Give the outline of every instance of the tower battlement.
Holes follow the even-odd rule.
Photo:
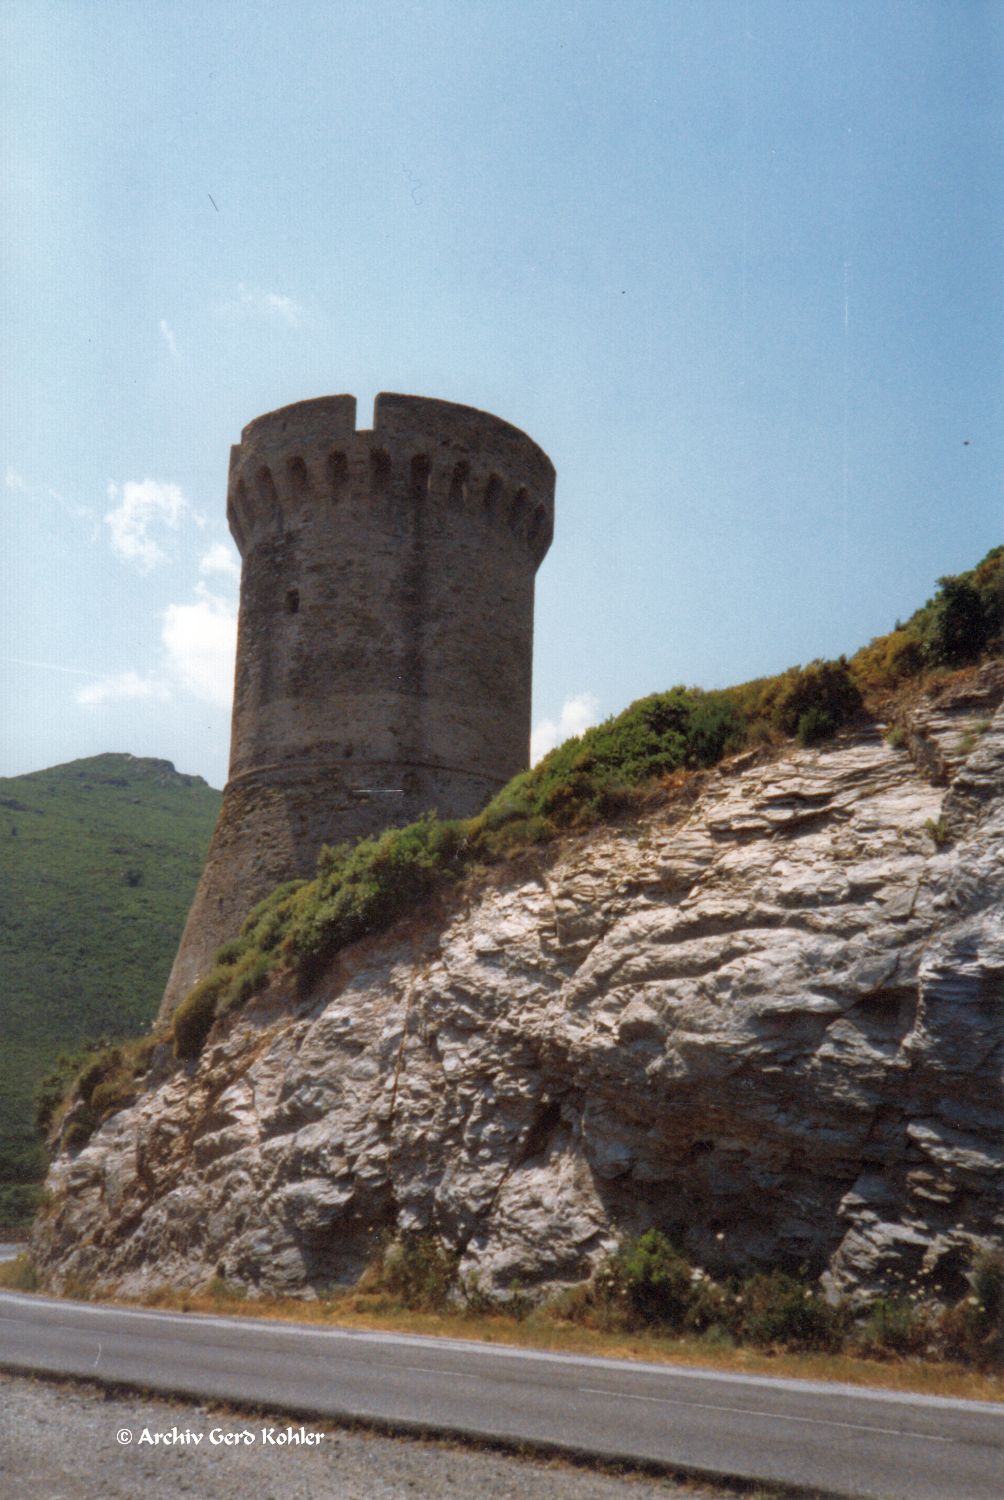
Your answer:
[[[518,428],[484,411],[427,398],[382,393],[375,402],[373,428],[356,430],[356,398],[345,395],[302,401],[250,421],[231,453],[226,515],[243,560],[229,776],[221,814],[163,1003],[161,1016],[169,1015],[253,905],[284,879],[313,875],[320,846],[367,835],[435,809],[443,817],[470,816],[528,762],[534,577],[552,539],[555,472],[545,453]]]
[[[346,395],[307,400],[273,411],[249,423],[231,452],[227,515],[240,552],[263,536],[296,522],[305,510],[323,503],[333,507],[374,505],[389,497],[404,505],[421,504],[452,508],[457,516],[484,517],[526,544],[538,564],[547,552],[553,533],[554,467],[538,445],[513,425],[477,409],[427,398],[382,393],[376,398],[373,428],[356,430],[356,398]]]

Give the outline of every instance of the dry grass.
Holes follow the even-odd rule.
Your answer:
[[[100,1297],[117,1305],[305,1323],[309,1325],[454,1338],[531,1349],[671,1364],[728,1372],[837,1383],[938,1396],[1004,1403],[1004,1378],[949,1363],[912,1358],[871,1359],[847,1354],[797,1353],[711,1346],[696,1337],[675,1337],[641,1333],[603,1333],[561,1320],[541,1309],[520,1320],[500,1313],[477,1315],[461,1310],[437,1313],[413,1311],[389,1304],[387,1298],[350,1292],[310,1303],[291,1298],[246,1299],[218,1287],[212,1292],[183,1292],[163,1287],[146,1295],[142,1300]]]

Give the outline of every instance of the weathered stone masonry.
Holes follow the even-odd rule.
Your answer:
[[[320,844],[353,839],[435,809],[443,816],[469,816],[528,762],[534,577],[553,536],[554,467],[540,448],[514,426],[473,408],[418,397],[378,395],[372,431],[355,431],[355,397],[335,396],[296,403],[254,419],[231,452],[227,519],[243,559],[229,776],[220,817],[162,1004],[162,1018],[171,1013],[256,901],[286,878],[313,874]]]

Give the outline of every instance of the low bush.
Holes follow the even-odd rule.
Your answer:
[[[941,1351],[948,1357],[985,1368],[1004,1366],[1004,1250],[985,1248],[976,1253],[969,1275],[970,1292],[954,1306],[944,1310],[938,1320],[936,1332]]]
[[[77,1086],[86,1069],[98,1053],[102,1052],[112,1045],[105,1039],[89,1043],[74,1053],[61,1053],[52,1067],[36,1084],[33,1095],[33,1121],[36,1131],[45,1138],[54,1124],[73,1086]]]
[[[981,1339],[999,1343],[1004,1337],[1004,1250],[986,1248],[976,1254],[970,1274],[971,1293],[967,1303],[971,1310],[975,1336]]]
[[[942,816],[937,819],[929,818],[925,820],[924,829],[937,847],[942,848],[951,843],[951,830],[947,819]]]
[[[791,1349],[833,1351],[842,1347],[848,1326],[848,1315],[842,1306],[832,1304],[803,1281],[781,1271],[772,1271],[753,1276],[743,1284],[741,1295],[742,1314],[740,1331],[743,1341],[760,1346],[782,1345]]]
[[[615,1294],[624,1300],[633,1317],[644,1323],[652,1323],[680,1330],[684,1325],[692,1297],[693,1282],[691,1265],[658,1229],[650,1229],[623,1247],[613,1261],[615,1272]]]
[[[834,734],[836,726],[830,713],[824,709],[813,707],[804,711],[799,717],[797,727],[797,740],[804,747],[830,737]]]
[[[874,1356],[893,1354],[901,1356],[920,1354],[926,1349],[931,1335],[931,1318],[928,1310],[906,1297],[887,1296],[875,1299],[871,1304],[858,1334],[858,1342],[862,1352]]]
[[[106,1118],[124,1108],[137,1097],[141,1080],[149,1068],[157,1037],[149,1036],[113,1045],[104,1045],[99,1050],[89,1052],[57,1108],[50,1108],[52,1089],[47,1086],[41,1089],[42,1116],[47,1121],[50,1135],[59,1134],[60,1149],[77,1150],[86,1145],[94,1131]],[[67,1123],[60,1133],[57,1127],[64,1118]]]
[[[376,1289],[386,1292],[408,1309],[431,1312],[439,1311],[449,1305],[456,1282],[459,1255],[433,1234],[404,1235],[390,1241],[383,1249],[371,1283]]]
[[[854,722],[863,713],[863,699],[845,658],[834,661],[815,661],[804,667],[794,668],[767,683],[757,706],[759,715],[768,719],[775,729],[788,736],[807,733],[809,740],[831,734],[840,727]]]
[[[937,668],[956,668],[971,664],[988,654],[999,654],[1004,646],[1004,546],[992,549],[973,570],[938,580],[938,592],[904,624],[898,624],[892,632],[874,639],[851,659],[850,668],[856,680],[865,692],[880,694],[893,691],[909,679]]]
[[[198,1056],[215,1020],[217,1002],[224,989],[228,974],[222,967],[218,966],[211,973],[198,982],[179,1005],[173,1016],[174,1053],[180,1059],[190,1059]]]
[[[245,1301],[248,1294],[245,1287],[228,1282],[223,1276],[216,1274],[208,1283],[205,1290],[206,1295],[215,1301],[229,1303]]]
[[[44,1188],[40,1181],[28,1183],[0,1183],[0,1226],[18,1229],[29,1226],[44,1197]]]
[[[26,1292],[36,1292],[39,1288],[39,1278],[31,1257],[27,1252],[22,1252],[9,1261],[0,1264],[0,1285],[8,1289]]]

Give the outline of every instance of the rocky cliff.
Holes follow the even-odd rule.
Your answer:
[[[199,1062],[183,1066],[163,1055],[138,1103],[107,1120],[84,1150],[55,1161],[34,1248],[43,1275],[56,1287],[75,1277],[135,1295],[160,1282],[196,1287],[217,1272],[254,1290],[303,1294],[359,1274],[380,1230],[436,1232],[492,1289],[574,1281],[625,1232],[656,1224],[680,1234],[690,1252],[713,1272],[770,1263],[821,1271],[835,1288],[870,1289],[931,1270],[947,1295],[964,1291],[962,1271],[973,1242],[1004,1240],[1004,707],[1004,668],[999,662],[941,688],[888,739],[877,729],[766,760],[747,754],[689,782],[627,825],[603,828],[473,883],[438,910],[347,950],[305,999],[276,985],[214,1030]]]

